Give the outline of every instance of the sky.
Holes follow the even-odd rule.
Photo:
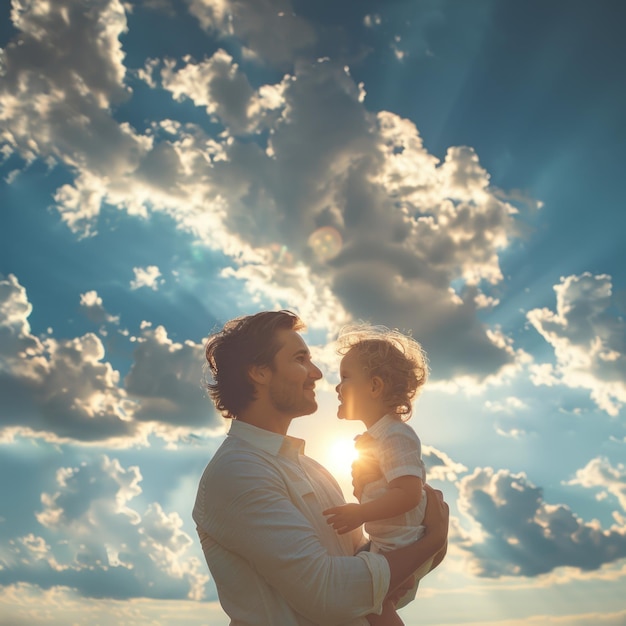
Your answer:
[[[625,625],[626,564],[626,281],[624,246],[623,151],[626,144],[626,8],[620,0],[450,0],[306,2],[302,0],[1,0],[0,14],[0,471],[0,625],[158,625],[226,626],[190,515],[201,471],[223,439],[227,425],[210,404],[203,387],[203,341],[231,317],[287,307],[302,316],[313,358],[326,375],[317,387],[318,413],[294,420],[290,433],[307,440],[307,452],[334,472],[349,501],[351,440],[364,427],[336,419],[338,360],[332,342],[342,326],[356,319],[396,328],[419,339],[429,356],[431,376],[409,422],[420,435],[430,483],[443,491],[451,509],[450,548],[445,562],[422,582],[417,599],[400,613],[407,626]]]

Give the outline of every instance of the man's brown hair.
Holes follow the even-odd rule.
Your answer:
[[[206,384],[209,394],[217,409],[225,418],[237,418],[255,398],[255,388],[249,376],[249,368],[254,365],[261,366],[266,365],[273,366],[274,357],[281,347],[276,337],[276,330],[302,330],[306,327],[297,315],[287,310],[266,311],[228,321],[221,330],[211,335],[206,343],[205,350],[207,365],[212,381]]]

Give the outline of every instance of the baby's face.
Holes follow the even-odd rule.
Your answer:
[[[368,406],[371,401],[371,384],[372,380],[365,371],[356,350],[352,348],[342,359],[340,365],[340,382],[336,387],[339,403],[337,414],[339,419],[356,420],[363,420],[368,411]]]

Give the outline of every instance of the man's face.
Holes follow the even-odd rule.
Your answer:
[[[312,414],[317,408],[314,389],[316,381],[322,378],[322,373],[312,361],[307,345],[297,332],[285,329],[277,331],[276,338],[281,347],[274,358],[271,376],[268,389],[271,402],[276,410],[290,417],[295,417]]]

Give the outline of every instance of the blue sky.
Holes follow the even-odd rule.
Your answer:
[[[225,426],[201,388],[203,341],[214,327],[234,316],[283,307],[298,311],[308,324],[307,341],[326,378],[318,387],[319,412],[294,422],[291,433],[307,439],[307,452],[331,468],[350,497],[349,450],[360,425],[337,422],[335,389],[338,361],[331,342],[342,325],[357,318],[410,331],[428,350],[433,375],[410,420],[423,442],[431,482],[445,492],[453,513],[449,556],[401,615],[409,626],[560,624],[579,626],[624,624],[623,588],[626,575],[626,276],[624,272],[623,147],[626,143],[625,12],[618,0],[421,2],[238,0],[57,1],[50,3],[5,0],[0,6],[0,491],[6,505],[0,514],[0,624],[155,624],[226,625],[189,515],[199,475],[224,435]]]

